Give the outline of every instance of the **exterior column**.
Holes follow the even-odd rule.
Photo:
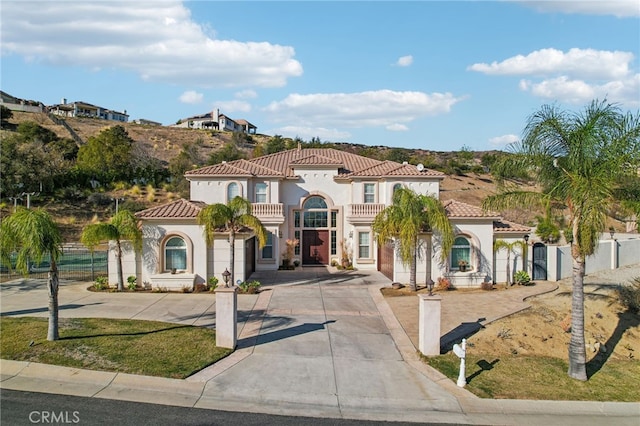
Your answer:
[[[419,349],[421,353],[427,356],[435,356],[440,354],[441,305],[441,296],[437,295],[428,296],[430,295],[419,294]]]
[[[618,255],[617,244],[618,244],[616,239],[612,239],[611,242],[611,255],[610,260],[611,258],[610,264],[610,268],[613,269],[617,269],[618,267]]]
[[[237,342],[237,294],[238,286],[226,287],[222,286],[215,289],[216,299],[216,346],[226,348],[235,349]]]

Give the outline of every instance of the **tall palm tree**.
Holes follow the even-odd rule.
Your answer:
[[[512,164],[521,170],[528,170],[543,190],[539,193],[522,191],[517,188],[505,187],[502,193],[488,197],[482,206],[492,210],[537,205],[543,207],[552,202],[567,209],[572,236],[571,249],[573,282],[572,286],[571,335],[568,355],[569,359],[568,376],[580,380],[587,380],[584,329],[584,297],[583,282],[585,271],[585,258],[594,253],[598,245],[600,233],[604,231],[608,210],[616,201],[619,186],[626,176],[636,176],[640,162],[640,116],[622,112],[618,106],[602,102],[594,101],[580,113],[569,112],[547,105],[529,117],[521,143],[514,146],[516,155],[512,159]]]
[[[498,252],[502,250],[507,250],[507,267],[506,271],[507,279],[507,284],[510,285],[512,284],[513,275],[511,272],[511,255],[516,247],[520,247],[522,255],[523,257],[525,254],[525,249],[526,245],[524,241],[518,240],[514,241],[510,243],[507,240],[499,239],[494,242],[494,251]],[[524,259],[523,262],[524,265]]]
[[[122,209],[112,217],[108,223],[95,223],[85,226],[81,235],[81,242],[91,249],[100,244],[111,241],[115,241],[115,253],[117,261],[117,281],[118,291],[124,291],[124,284],[122,267],[123,241],[131,241],[134,250],[140,251],[142,247],[142,232],[139,227],[138,221],[133,213],[125,209]]]
[[[62,240],[58,226],[47,212],[41,209],[29,209],[18,207],[15,212],[3,220],[0,226],[0,254],[4,263],[10,265],[10,254],[17,251],[16,269],[26,275],[29,270],[29,261],[39,264],[47,254],[50,259],[50,265],[48,273],[47,286],[49,299],[48,308],[49,315],[48,324],[47,340],[52,341],[59,339],[58,324],[58,297],[59,283],[57,262],[62,252],[61,244]]]
[[[252,206],[249,201],[239,196],[237,196],[225,204],[219,203],[206,206],[198,213],[197,220],[198,224],[204,226],[204,234],[207,245],[212,247],[216,232],[224,232],[228,234],[230,249],[230,264],[229,268],[231,285],[234,285],[235,247],[235,242],[236,234],[241,231],[248,228],[254,231],[258,240],[259,247],[263,247],[267,239],[267,231],[257,217],[252,214]]]
[[[388,240],[394,239],[396,251],[402,263],[410,268],[409,284],[413,291],[417,291],[416,280],[416,266],[421,254],[420,241],[419,237],[421,233],[435,231],[440,237],[441,261],[446,260],[453,244],[454,236],[453,230],[443,205],[436,198],[416,193],[408,188],[398,188],[393,195],[393,204],[387,207],[376,215],[372,224],[372,229],[379,245],[385,244]]]

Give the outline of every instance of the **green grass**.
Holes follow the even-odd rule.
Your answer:
[[[511,355],[496,357],[485,357],[468,355],[466,359],[466,374],[467,384],[465,388],[481,398],[511,399],[553,400],[621,401],[632,402],[640,401],[640,387],[637,382],[640,375],[640,361],[635,360],[623,361],[611,359],[585,382],[569,378],[567,374],[568,365],[566,360],[556,358],[516,355]],[[454,381],[458,379],[460,360],[453,353],[430,358],[423,357],[424,361],[441,372]]]
[[[0,355],[2,359],[36,362],[78,368],[173,378],[185,378],[230,354],[232,350],[215,347],[215,330],[198,327],[150,321],[84,318],[74,319],[61,319],[59,325],[60,340],[51,342],[46,340],[47,332],[47,319],[26,317],[16,318],[5,317],[0,319]]]

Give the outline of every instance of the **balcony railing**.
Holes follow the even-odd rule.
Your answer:
[[[282,203],[273,204],[263,203],[252,203],[252,214],[263,222],[272,222],[282,223],[284,222],[283,205]]]
[[[385,208],[385,204],[364,203],[362,204],[351,204],[347,206],[347,212],[346,217],[348,222],[369,222],[373,220],[377,214]]]

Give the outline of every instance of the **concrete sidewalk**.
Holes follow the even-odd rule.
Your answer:
[[[263,291],[257,295],[239,295],[239,330],[238,348],[232,355],[184,380],[158,378],[66,368],[26,362],[0,360],[1,388],[237,411],[351,419],[471,424],[599,424],[605,421],[623,425],[638,425],[640,404],[591,402],[491,400],[477,398],[419,360],[414,344],[379,290],[390,283],[382,274],[358,271],[331,273],[325,268],[304,268],[300,270],[257,274],[253,277],[263,283]],[[93,293],[86,290],[87,284],[65,284],[60,292],[60,318],[87,317],[136,318],[208,326],[215,326],[215,297],[210,294],[168,294]],[[2,315],[27,315],[46,316],[46,291],[42,284],[2,284]]]

